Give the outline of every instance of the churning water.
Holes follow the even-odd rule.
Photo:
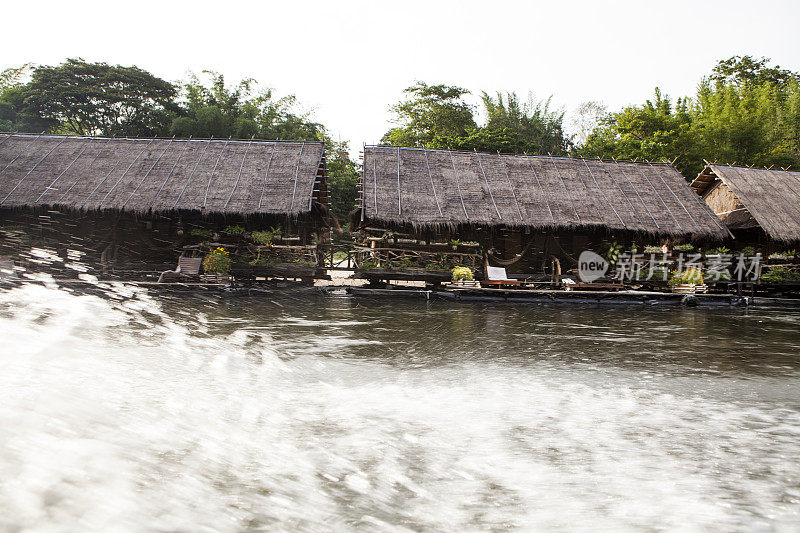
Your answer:
[[[774,311],[559,307],[353,300],[298,292],[237,296],[157,296],[119,285],[90,293],[34,284],[0,290],[0,531],[184,531],[475,530],[498,529],[594,531],[657,530],[705,531],[714,530],[797,531],[800,524],[800,315]]]

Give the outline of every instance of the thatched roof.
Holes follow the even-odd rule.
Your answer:
[[[721,183],[728,187],[739,201],[742,211],[740,218],[745,218],[749,213],[771,238],[782,241],[800,241],[800,172],[791,172],[782,170],[762,169],[711,164],[706,167],[691,184],[698,194],[705,196]]]
[[[269,214],[298,214],[310,211],[315,186],[324,151],[322,143],[294,142],[214,140],[98,138],[19,134],[0,134],[0,207],[48,205],[74,209],[122,209],[136,212],[186,210],[199,210],[204,213]]]
[[[363,213],[364,219],[388,223],[427,226],[468,224],[564,228],[595,227],[672,235],[727,237],[728,232],[712,212],[689,187],[684,178],[671,164],[614,162],[556,157],[522,156],[371,146],[366,146],[364,156]]]

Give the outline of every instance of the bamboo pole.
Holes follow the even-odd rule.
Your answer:
[[[179,162],[183,156],[189,145],[189,141],[191,141],[191,135],[183,149],[176,160],[167,176],[159,189],[153,197],[150,204],[151,210],[157,198],[163,190],[167,182],[168,182]]]
[[[276,148],[277,144],[273,144],[265,174],[260,195],[258,207],[259,211],[261,210],[263,198],[264,193],[270,172],[271,169],[271,165]]]
[[[43,132],[36,136],[33,140],[24,147],[17,156],[13,159],[0,171],[0,175],[23,154],[31,145],[43,135]]]
[[[230,136],[224,145],[216,161],[208,182],[205,193],[203,203],[201,209],[205,209],[207,203],[207,199],[210,188],[210,186],[221,158],[231,139]]]
[[[401,191],[401,149],[399,146],[397,149],[397,178],[398,200],[398,216],[402,216]]]
[[[115,183],[102,200],[100,201],[99,206],[102,206],[103,203],[114,190],[116,187],[123,179],[145,151],[155,139],[151,139],[139,153],[132,163],[129,165],[125,171]]]
[[[69,165],[62,171],[40,195],[34,202],[36,205],[48,191],[53,189],[54,186],[58,181],[74,164],[78,160],[92,142],[94,140],[90,137],[87,142],[82,149]]]
[[[486,175],[481,160],[481,156],[476,149],[475,153],[478,160],[479,166],[480,169],[487,187],[492,203],[497,214],[499,219],[502,220],[502,217],[498,209],[495,201]]]
[[[290,212],[292,211],[295,199],[296,194],[297,182],[298,181],[300,165],[301,165],[302,155],[305,143],[304,142],[301,146],[297,162],[295,175],[294,184],[290,206]]]
[[[0,202],[1,206],[15,191],[32,172],[57,148],[67,139],[63,138],[52,148],[34,165],[8,194]]]
[[[611,203],[606,196],[604,191],[600,186],[593,174],[585,159],[581,158],[595,184],[595,185],[600,192],[606,202],[623,225],[627,230],[627,226]]]
[[[173,204],[172,208],[174,209],[180,201],[196,171],[206,152],[209,146],[213,139],[208,139],[201,154],[191,172],[187,179],[181,192]]]
[[[504,172],[506,176],[509,187],[512,193],[519,217],[521,222],[524,220],[519,202],[516,194],[515,189],[512,183],[506,162],[502,155],[498,152],[497,156],[503,166]]]
[[[437,196],[435,187],[429,162],[429,156],[427,151],[425,152],[426,164],[427,170],[432,189],[433,194],[437,207],[440,217],[444,218],[443,217],[443,213]]]
[[[223,208],[227,208],[228,205],[238,185],[240,178],[245,162],[248,153],[253,141],[255,135],[254,134],[248,144],[239,169],[234,187],[229,196]]]
[[[173,142],[174,137],[168,141],[167,145],[148,171],[128,198],[123,204],[121,208],[124,208],[130,200],[136,193],[155,167],[160,161]]]
[[[65,198],[68,193],[79,183],[81,179],[80,173],[76,178],[75,182],[53,203],[58,203]],[[95,162],[103,152],[105,148],[101,148],[92,160],[87,167],[87,169],[91,168]],[[108,139],[103,145],[104,146],[106,145],[111,141]]]
[[[457,171],[455,166],[455,162],[454,157],[452,152],[450,152],[450,157],[455,179],[460,201],[466,217],[467,221],[469,221],[469,217],[464,203]]]

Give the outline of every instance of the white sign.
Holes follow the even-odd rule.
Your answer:
[[[604,276],[607,271],[609,266],[607,261],[602,257],[594,252],[586,250],[581,253],[578,260],[578,273],[579,277],[583,282],[590,283]]]

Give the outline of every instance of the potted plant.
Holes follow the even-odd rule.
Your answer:
[[[681,272],[673,271],[672,275],[669,280],[668,284],[672,292],[682,294],[694,294],[698,292],[705,292],[706,287],[702,271],[696,268],[690,268]]]
[[[216,278],[217,281],[227,281],[231,265],[230,253],[221,247],[217,247],[209,252],[203,259],[203,269],[206,274]]]
[[[456,285],[466,286],[470,286],[474,285],[474,278],[472,270],[470,268],[461,266],[456,266],[451,270],[451,274],[452,282]]]

